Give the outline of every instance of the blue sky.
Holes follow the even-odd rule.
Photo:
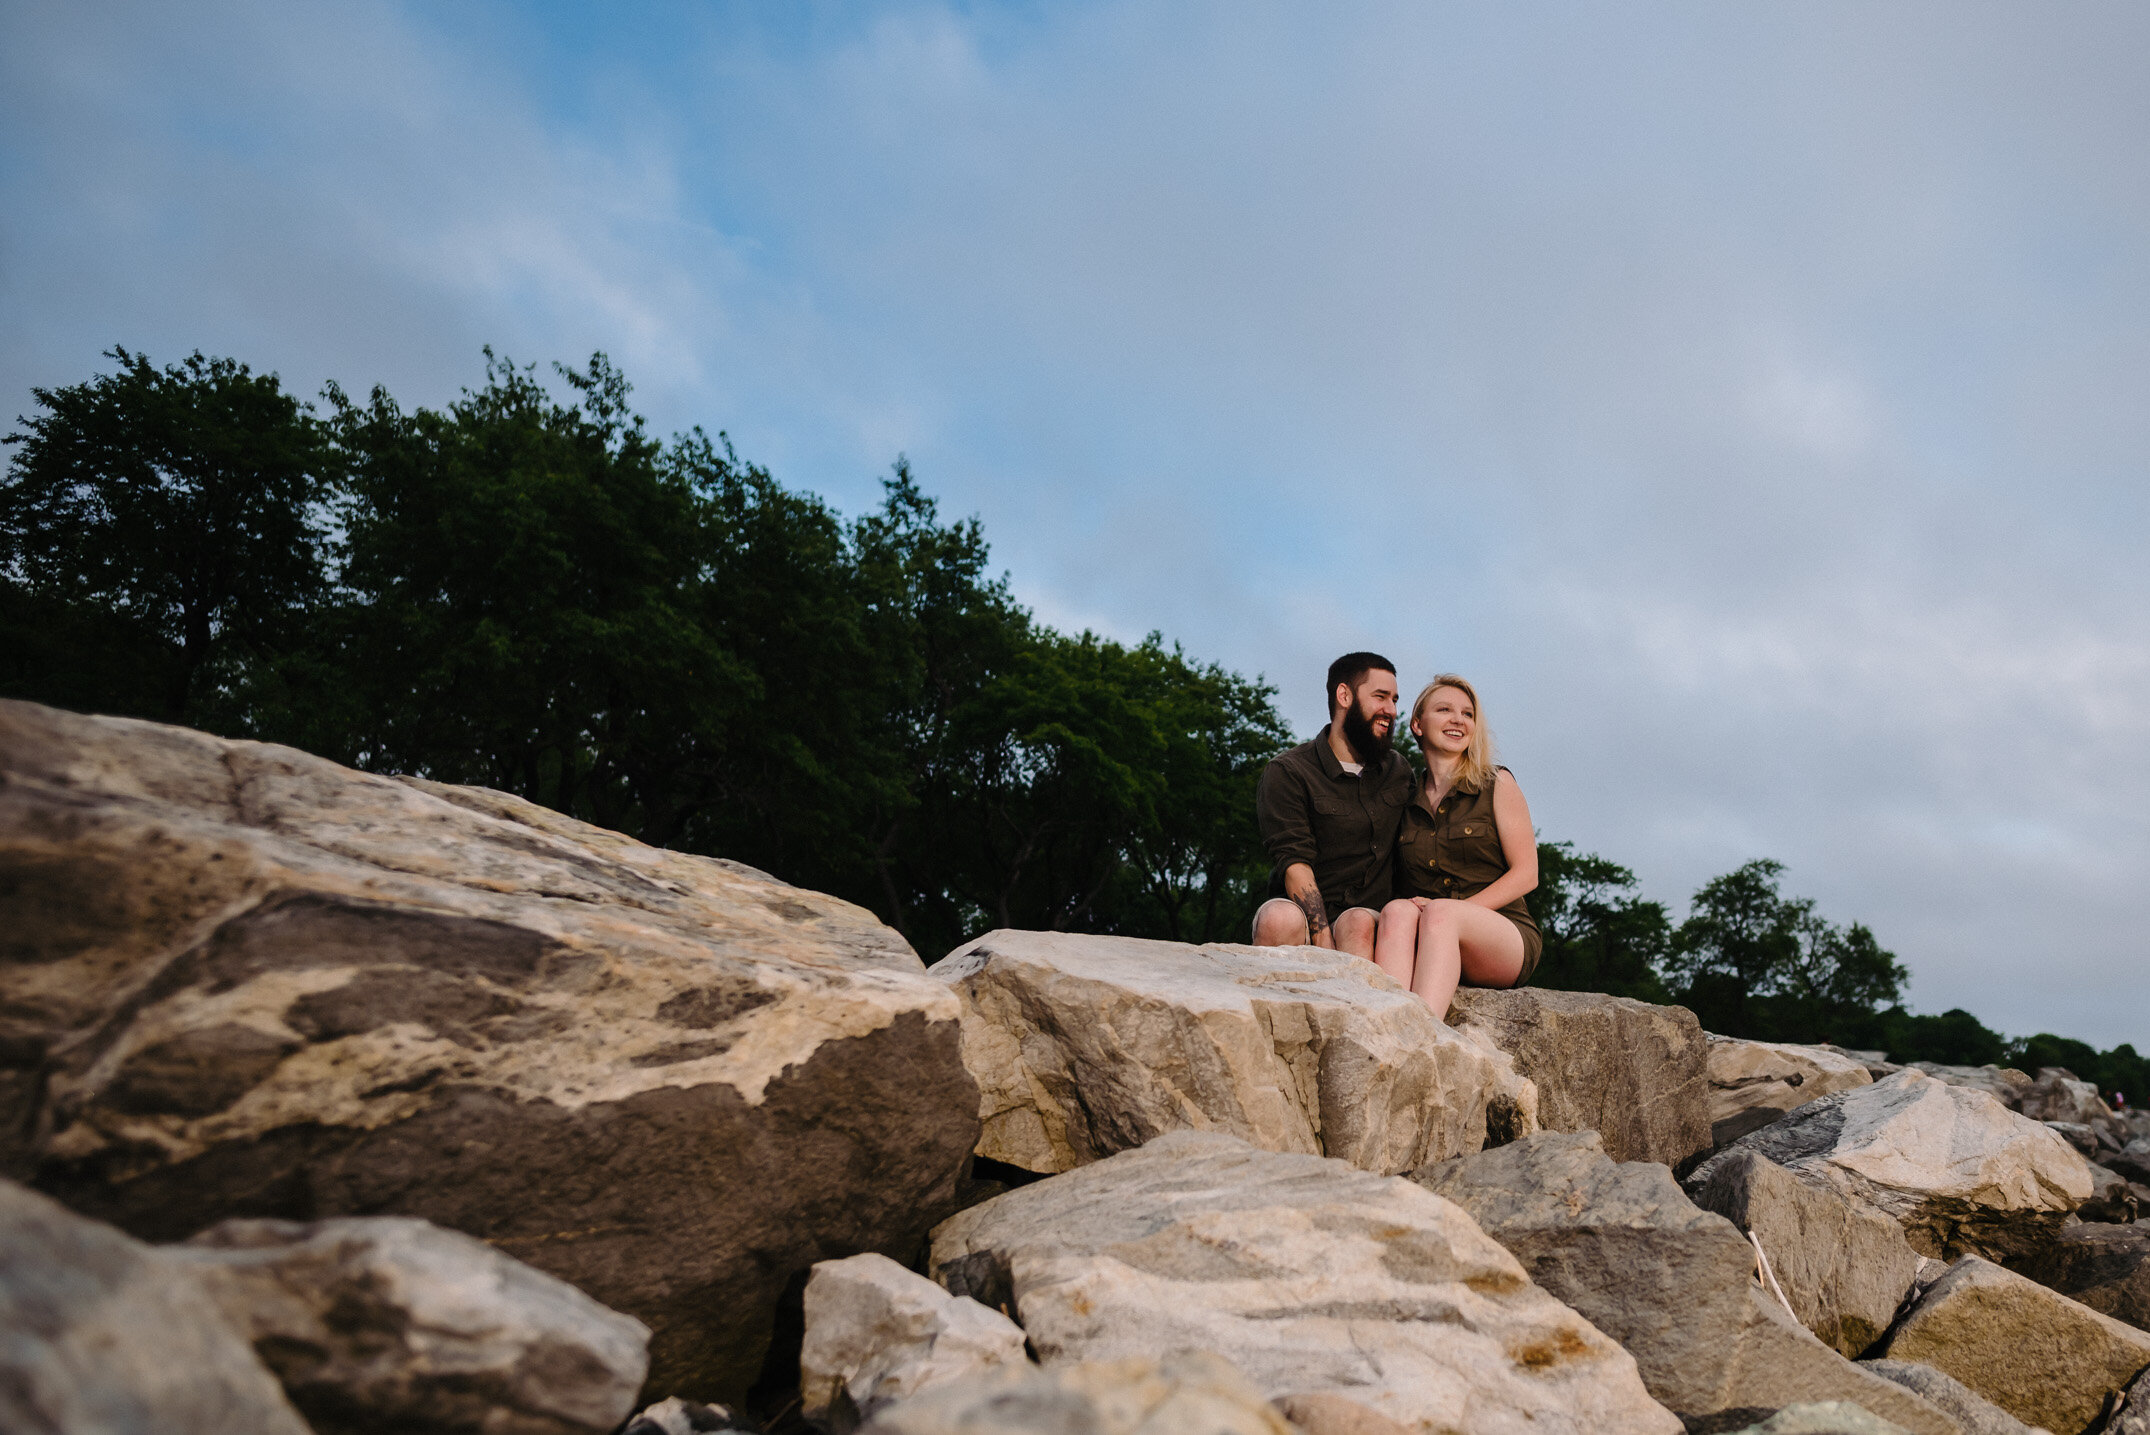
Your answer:
[[[899,452],[954,514],[978,513],[1020,595],[1050,622],[1133,638],[1153,629],[1279,687],[1293,723],[1312,729],[1326,660],[1362,644],[1394,655],[1408,686],[1441,667],[1470,673],[1543,831],[1634,866],[1649,892],[1677,903],[1704,878],[1768,854],[1833,917],[1864,920],[1911,965],[1915,1008],[1968,1007],[1996,1027],[2150,1045],[2143,956],[2150,925],[2150,144],[2150,10],[2119,4],[1484,5],[334,5],[0,7],[0,400],[89,376],[107,347],[234,354],[310,393],[326,380],[437,404],[480,377],[483,343],[530,361],[613,354],[657,427],[720,426],[787,482],[861,508]]]

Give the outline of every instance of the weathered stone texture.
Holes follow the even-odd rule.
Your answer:
[[[2021,1420],[2063,1435],[2077,1435],[2094,1427],[2103,1416],[2109,1399],[2150,1365],[2150,1336],[1976,1256],[1965,1256],[1928,1289],[1891,1335],[1885,1354],[1891,1359],[1921,1362],[1943,1371]]]
[[[1367,1170],[1390,1173],[1485,1143],[1490,1125],[1502,1137],[1535,1129],[1535,1091],[1500,1050],[1448,1028],[1370,962],[1315,947],[1198,946],[1128,938],[995,930],[953,953],[932,969],[962,999],[964,1052],[981,1091],[980,1155],[1039,1173],[1065,1171],[1181,1128],[1225,1132],[1269,1150],[1334,1156]]]
[[[2050,1244],[2013,1265],[2015,1271],[2092,1309],[2143,1330],[2150,1330],[2150,1227],[2133,1224],[2084,1224],[2064,1227]]]
[[[1023,1331],[1003,1314],[945,1289],[882,1255],[871,1253],[816,1265],[804,1293],[805,1334],[801,1356],[801,1404],[807,1420],[842,1435],[887,1406],[939,1385],[987,1370],[1029,1366]]]
[[[499,793],[372,777],[283,747],[223,740],[171,727],[0,702],[0,918],[11,960],[0,968],[1,1162],[73,1206],[150,1239],[177,1239],[229,1216],[413,1215],[478,1236],[651,1325],[656,1393],[735,1396],[759,1373],[780,1291],[817,1259],[875,1249],[910,1253],[954,1202],[955,1179],[976,1138],[977,1090],[960,1062],[959,1005],[898,937],[862,910],[730,864],[650,848]]]
[[[931,1259],[936,1280],[991,1305],[1008,1302],[1043,1364],[1212,1352],[1232,1360],[1271,1398],[1337,1428],[1352,1405],[1411,1430],[1467,1429],[1481,1435],[1553,1435],[1557,1432],[1678,1432],[1678,1422],[1646,1394],[1632,1358],[1578,1315],[1531,1284],[1520,1267],[1457,1206],[1401,1179],[1381,1177],[1330,1159],[1262,1151],[1222,1134],[1177,1131],[1140,1148],[1015,1191],[954,1217],[935,1231]]]
[[[1522,1074],[1537,1086],[1538,1128],[1561,1131],[1597,1130],[1616,1159],[1657,1161],[1674,1167],[1710,1146],[1706,1037],[1690,1011],[1599,994],[1547,990],[1460,988],[1450,1014],[1462,1030],[1481,1033],[1514,1058]]]
[[[1806,1331],[1754,1281],[1754,1248],[1728,1220],[1691,1205],[1662,1164],[1611,1162],[1595,1133],[1542,1133],[1511,1145],[1451,1160],[1412,1174],[1412,1179],[1463,1206],[1485,1232],[1511,1251],[1538,1285],[1630,1351],[1652,1396],[1687,1420],[1750,1409],[1774,1410],[1799,1401],[1851,1400],[1922,1435],[1959,1435],[1954,1422],[1912,1394],[1859,1368]]]
[[[1712,1143],[1720,1147],[1818,1098],[1872,1083],[1866,1062],[1832,1048],[1743,1040],[1713,1035],[1708,1036],[1708,1071]]]
[[[1864,1368],[1913,1391],[1951,1416],[1962,1426],[1965,1435],[2037,1435],[2036,1427],[2028,1426],[1949,1375],[1930,1366],[1915,1362],[1878,1358],[1860,1362]]]
[[[1231,1363],[1213,1355],[1192,1354],[1159,1360],[1145,1358],[1064,1364],[1050,1369],[1012,1368],[972,1375],[891,1407],[864,1428],[872,1435],[1300,1435]]]
[[[1688,1184],[1694,1190],[1730,1152],[1749,1151],[1772,1160],[1799,1178],[1894,1218],[1903,1228],[1914,1249],[1931,1256],[1950,1256],[1967,1251],[2003,1257],[2038,1248],[2093,1191],[2088,1165],[2057,1132],[2005,1108],[1983,1091],[1943,1083],[1916,1070],[1906,1070],[1882,1081],[1820,1099],[1739,1140],[1691,1174]]]
[[[629,1415],[647,1372],[648,1329],[639,1321],[608,1309],[572,1286],[509,1258],[474,1238],[410,1218],[362,1217],[308,1224],[262,1220],[227,1221],[166,1253],[193,1273],[229,1325],[246,1336],[318,1435],[365,1435],[384,1429],[421,1429],[445,1435],[608,1435]]]

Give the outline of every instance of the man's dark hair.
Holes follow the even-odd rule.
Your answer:
[[[1328,685],[1325,691],[1325,710],[1334,705],[1334,690],[1338,684],[1348,684],[1355,692],[1366,673],[1377,669],[1396,673],[1396,666],[1384,656],[1369,651],[1359,651],[1346,654],[1331,664],[1328,671]]]

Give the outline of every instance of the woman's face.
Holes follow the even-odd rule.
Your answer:
[[[1459,689],[1443,686],[1428,695],[1413,718],[1410,728],[1423,747],[1430,751],[1450,756],[1460,756],[1467,750],[1476,725],[1475,707],[1468,695]]]

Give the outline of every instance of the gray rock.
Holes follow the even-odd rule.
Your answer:
[[[1787,1406],[1767,1419],[1744,1428],[1735,1435],[1905,1435],[1901,1427],[1874,1415],[1856,1404],[1839,1401],[1801,1403]]]
[[[2093,1196],[2074,1212],[2078,1220],[2110,1224],[2132,1224],[2138,1219],[2141,1203],[2136,1187],[2119,1174],[2093,1161],[2088,1163],[2093,1185]]]
[[[2101,1435],[2150,1435],[2150,1376],[2139,1376],[2129,1387],[2108,1419]]]
[[[2087,1125],[2063,1120],[2046,1120],[2042,1123],[2059,1134],[2087,1159],[2095,1158],[2099,1149],[2097,1133]]]
[[[1526,989],[1458,988],[1449,1017],[1464,1031],[1481,1033],[1514,1058],[1522,1075],[1536,1084],[1538,1129],[1566,1131],[1597,1130],[1616,1158],[1678,1164],[1710,1146],[1707,1043],[1690,1011],[1595,993]]]
[[[842,1435],[884,1407],[937,1385],[985,1370],[1029,1364],[1023,1331],[1003,1314],[945,1289],[882,1255],[868,1254],[815,1265],[804,1292],[805,1332],[801,1356],[801,1408],[806,1419]]]
[[[566,1435],[613,1431],[631,1412],[647,1371],[648,1330],[640,1321],[610,1310],[567,1283],[516,1261],[473,1238],[411,1218],[361,1217],[306,1224],[265,1220],[228,1221],[167,1252],[190,1268],[231,1326],[246,1336],[318,1435],[362,1435],[388,1427],[485,1435]]]
[[[1665,1167],[1651,1163],[1613,1163],[1593,1132],[1574,1134],[1544,1133],[1504,1147],[1456,1159],[1413,1173],[1412,1179],[1462,1205],[1491,1237],[1512,1251],[1536,1284],[1572,1307],[1631,1352],[1651,1394],[1686,1420],[1735,1410],[1773,1410],[1801,1401],[1849,1399],[1914,1431],[1954,1435],[1956,1423],[1919,1398],[1851,1363],[1801,1327],[1756,1281],[1754,1247],[1728,1220],[1689,1203]]]
[[[1712,1034],[1708,1036],[1708,1069],[1712,1144],[1722,1146],[1781,1117],[1785,1113],[1827,1095],[1872,1083],[1873,1078],[1864,1062],[1827,1047],[1739,1040]]]
[[[1820,1099],[1743,1138],[1689,1175],[1690,1189],[1707,1179],[1708,1169],[1737,1150],[1766,1156],[1800,1179],[1896,1219],[1916,1251],[1935,1257],[1970,1251],[2004,1257],[2028,1252],[2045,1243],[2073,1210],[2094,1193],[2087,1163],[2058,1133],[2005,1107],[1983,1091],[1945,1083],[1911,1068],[1879,1082]]]
[[[1401,1178],[1377,1176],[1332,1159],[1263,1151],[1221,1134],[1175,1131],[1133,1150],[1009,1193],[951,1218],[934,1232],[930,1269],[948,1288],[1012,1310],[1042,1364],[1216,1353],[1234,1362],[1273,1400],[1336,1418],[1346,1402],[1411,1430],[1466,1429],[1486,1435],[1629,1431],[1676,1435],[1678,1421],[1649,1398],[1628,1353],[1544,1291],[1457,1206]]]
[[[2063,1228],[2049,1245],[2013,1266],[2021,1274],[2101,1313],[2141,1329],[2150,1331],[2150,1228],[2134,1225],[2083,1224]]]
[[[959,1004],[897,935],[860,908],[718,861],[652,848],[501,793],[363,774],[287,748],[0,702],[0,891],[36,894],[7,913],[14,960],[0,968],[0,1092],[0,1163],[74,1208],[153,1241],[178,1240],[228,1217],[416,1216],[478,1237],[650,1325],[653,1386],[704,1400],[742,1394],[763,1369],[779,1300],[813,1262],[837,1251],[915,1252],[932,1223],[955,1207],[955,1184],[977,1138],[977,1090],[961,1060]]]
[[[864,1428],[871,1435],[1299,1435],[1242,1372],[1220,1357],[1196,1352],[1159,1361],[1140,1357],[1116,1362],[1078,1362],[1041,1370],[1030,1366],[982,1372],[938,1387],[887,1409]]]
[[[1889,1062],[1886,1053],[1881,1051],[1852,1049],[1829,1043],[1822,1043],[1819,1048],[1859,1062],[1867,1068],[1872,1079],[1878,1081],[1903,1069],[1902,1065]]]
[[[2109,1400],[2150,1363],[2150,1335],[1976,1256],[1965,1256],[1928,1289],[1891,1334],[1884,1353],[1891,1359],[1921,1362],[1943,1371],[2022,1421],[2066,1435],[2089,1431],[2105,1414]]]
[[[308,1428],[245,1340],[207,1309],[199,1286],[186,1268],[109,1227],[82,1218],[12,1182],[0,1181],[0,1430],[37,1435],[309,1435]]]
[[[2033,1119],[2050,1122],[2056,1121],[2093,1127],[2109,1123],[2117,1124],[2114,1116],[2093,1085],[2077,1078],[2065,1068],[2047,1067],[2041,1069],[2030,1085],[2022,1090],[2016,1109]]]
[[[1797,1318],[1808,1330],[1843,1355],[1857,1357],[1886,1332],[1918,1271],[1920,1259],[1894,1220],[1849,1201],[1834,1191],[1805,1184],[1756,1152],[1736,1151],[1710,1166],[1708,1177],[1688,1190],[1698,1207],[1722,1215],[1758,1241]]]
[[[2150,1183],[2150,1137],[2136,1136],[2127,1141],[2120,1152],[2107,1155],[2103,1164],[2131,1181]]]
[[[1326,1155],[1387,1175],[1515,1133],[1535,1129],[1536,1092],[1501,1049],[1439,1023],[1419,1000],[1366,960],[1316,947],[1198,946],[1125,937],[995,930],[952,953],[932,970],[961,999],[965,1058],[978,1084],[982,1127],[977,1154],[1036,1172],[1062,1172],[1176,1129],[1221,1130],[1265,1149]]]
[[[2025,1424],[1947,1374],[1931,1366],[1915,1362],[1881,1358],[1860,1362],[1865,1368],[1922,1396],[1957,1420],[1967,1435],[2050,1435]]]

